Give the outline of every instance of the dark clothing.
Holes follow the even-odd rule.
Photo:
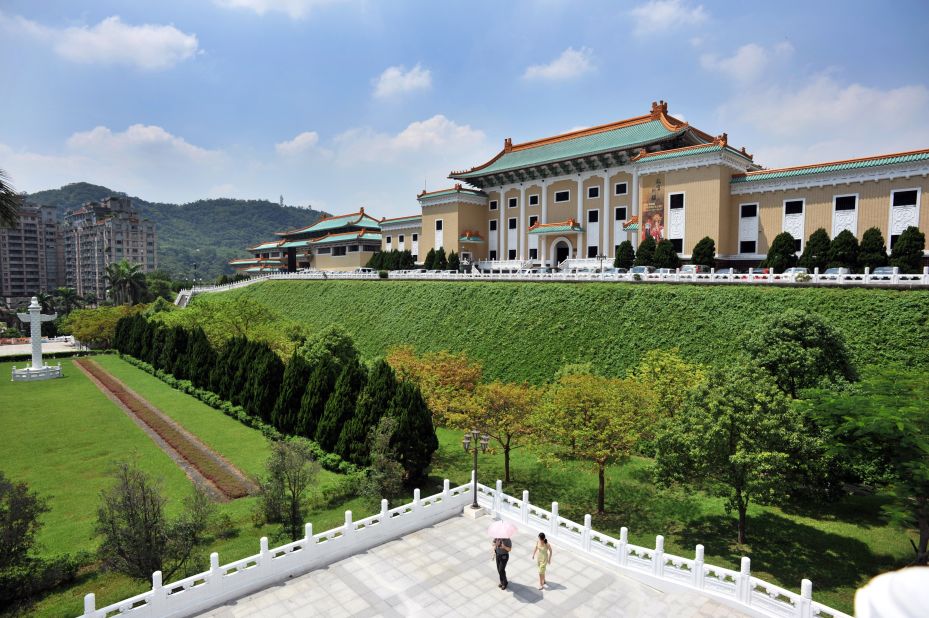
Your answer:
[[[506,573],[506,568],[508,561],[508,555],[504,553],[503,555],[496,555],[496,564],[501,586],[506,587],[508,584]]]
[[[495,543],[494,547],[496,564],[501,586],[505,588],[508,584],[506,573],[506,567],[508,562],[509,554],[508,549],[512,549],[512,543],[510,539],[495,539]],[[497,546],[496,541],[500,540],[500,546]]]

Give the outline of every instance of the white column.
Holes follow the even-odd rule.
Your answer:
[[[634,216],[639,214],[639,180],[637,168],[633,168],[631,181],[632,183],[632,193],[631,198],[632,202],[631,206],[632,210],[632,215]],[[638,247],[641,230],[644,229],[641,220],[638,222],[639,231],[635,233],[632,243],[633,246],[636,250]]]
[[[541,214],[540,223],[548,223],[547,202],[547,188],[545,179],[540,179],[541,189]],[[544,267],[548,265],[547,258],[544,251],[545,249],[545,235],[539,235],[539,247],[541,264]]]
[[[585,231],[578,233],[575,251],[575,257],[579,259],[586,256],[586,249],[581,250],[586,246],[586,233],[585,223],[583,216],[584,209],[583,208],[583,186],[584,178],[578,173],[577,188],[577,224]]]
[[[500,195],[498,207],[499,211],[498,236],[498,260],[506,259],[507,253],[506,241],[505,210],[506,209],[505,196],[506,186],[501,184],[500,191]]]
[[[611,256],[612,252],[612,247],[609,241],[610,233],[610,226],[616,223],[609,217],[610,207],[610,171],[608,168],[604,173],[603,200],[603,209],[601,218],[602,234],[601,250],[600,255]]]
[[[518,246],[518,255],[521,260],[528,260],[528,241],[526,233],[526,227],[524,220],[524,214],[526,194],[526,188],[524,182],[520,188],[519,202],[518,207],[518,222],[517,226]]]

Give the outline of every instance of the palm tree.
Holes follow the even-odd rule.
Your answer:
[[[139,264],[132,264],[125,260],[110,264],[106,268],[106,274],[114,304],[135,304],[143,298],[147,287],[144,274]]]
[[[12,227],[16,225],[18,221],[18,213],[20,201],[20,197],[13,189],[9,182],[9,178],[4,171],[0,168],[0,227]]]
[[[53,296],[45,292],[39,292],[35,295],[37,300],[41,307],[43,313],[51,313],[54,309],[54,300]]]
[[[64,287],[60,287],[55,290],[54,295],[57,299],[57,305],[59,310],[62,315],[67,315],[73,310],[82,306],[83,302],[81,298],[77,294],[75,288]]]

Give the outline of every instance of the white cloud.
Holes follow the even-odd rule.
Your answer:
[[[845,85],[829,75],[818,75],[798,83],[780,84],[765,88],[740,90],[737,97],[720,109],[721,119],[732,135],[738,133],[751,137],[751,142],[761,145],[756,154],[756,161],[768,166],[793,165],[922,148],[929,142],[929,131],[924,120],[929,114],[929,89],[923,85],[908,85],[884,90],[855,83]]]
[[[634,8],[629,12],[635,22],[634,33],[639,36],[655,34],[666,32],[687,26],[693,27],[702,24],[708,19],[708,15],[702,5],[693,6],[684,0],[652,0]]]
[[[147,70],[161,70],[169,68],[196,55],[200,49],[196,35],[184,33],[172,25],[145,24],[136,26],[124,23],[118,16],[111,16],[92,26],[56,28],[46,26],[19,16],[7,16],[0,12],[0,28],[16,34],[20,34],[47,44],[61,57],[69,61],[84,64],[125,65]]]
[[[319,136],[317,132],[313,131],[299,133],[296,137],[289,141],[282,142],[275,145],[275,148],[278,154],[286,156],[292,156],[304,153],[314,148],[319,143]]]
[[[251,10],[260,16],[270,12],[279,12],[287,14],[291,19],[302,19],[319,7],[335,3],[338,0],[214,0],[215,4],[227,8]]]
[[[376,132],[367,128],[356,128],[345,132],[335,138],[337,163],[348,165],[353,165],[359,162],[373,162],[383,160],[394,161],[400,158],[425,154],[442,158],[447,158],[454,153],[473,149],[485,145],[485,136],[482,131],[473,129],[467,125],[460,125],[440,114],[423,121],[414,122],[395,135]],[[451,169],[445,169],[445,175]]]
[[[387,98],[419,90],[429,90],[432,84],[430,70],[422,68],[421,64],[417,64],[407,72],[403,66],[392,66],[386,69],[375,81],[374,96],[378,98]]]
[[[731,79],[742,82],[752,81],[762,76],[766,69],[777,59],[785,59],[793,54],[793,46],[787,41],[776,44],[771,50],[754,43],[747,44],[739,48],[732,57],[721,58],[715,54],[703,54],[700,59],[701,65],[706,70],[720,73]]]
[[[137,153],[152,156],[166,156],[195,161],[208,161],[219,156],[219,152],[209,150],[190,144],[182,138],[173,135],[160,126],[136,124],[131,126],[125,132],[115,133],[106,127],[99,126],[89,131],[75,133],[66,142],[68,147],[74,151],[94,155],[112,157]]]
[[[574,78],[594,70],[592,49],[584,47],[577,50],[570,46],[559,56],[548,64],[538,65],[533,65],[527,68],[523,76],[524,79],[562,80]]]

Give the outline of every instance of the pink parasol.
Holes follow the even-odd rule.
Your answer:
[[[492,538],[509,538],[514,537],[518,530],[515,525],[507,521],[501,520],[497,520],[490,525],[487,530],[487,534]]]

